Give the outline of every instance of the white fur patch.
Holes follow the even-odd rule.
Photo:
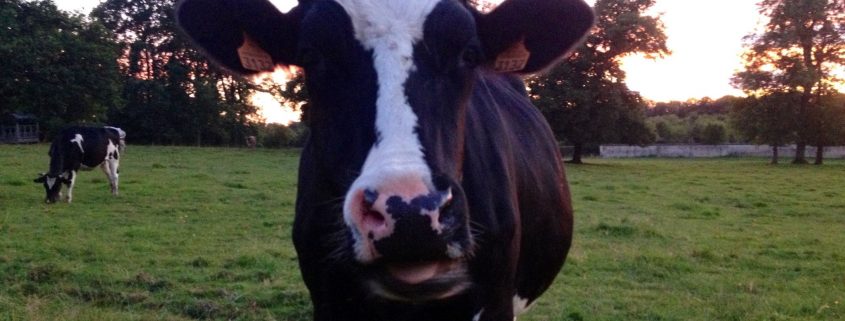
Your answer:
[[[530,306],[528,302],[528,299],[520,298],[518,294],[513,297],[513,313],[515,317],[527,311]]]
[[[74,171],[70,171],[72,172],[67,172],[63,175],[67,174],[70,178],[70,183],[68,187],[67,202],[70,203],[72,202],[73,194],[72,196],[74,185],[75,187],[75,181],[77,177],[77,173]]]
[[[431,173],[424,159],[423,149],[415,131],[418,119],[411,107],[405,94],[405,83],[415,67],[413,61],[413,45],[422,40],[425,20],[440,0],[424,0],[420,1],[394,0],[377,1],[373,0],[334,0],[342,6],[350,17],[354,28],[356,38],[364,48],[373,51],[373,61],[378,81],[378,91],[376,103],[376,127],[379,141],[369,152],[358,179],[354,182],[347,196],[344,208],[344,214],[347,224],[352,225],[350,206],[355,191],[368,188],[377,190],[380,185],[393,178],[400,177],[419,179],[431,188]]]
[[[81,152],[84,153],[84,150],[82,146],[82,143],[84,140],[81,134],[75,134],[75,137],[69,141],[77,144]]]
[[[447,246],[447,254],[452,258],[457,259],[463,256],[464,254],[461,246],[459,243],[455,242],[456,243],[449,243]]]
[[[52,189],[56,182],[57,178],[52,177],[48,177],[47,176],[46,181],[48,188]]]
[[[125,139],[126,135],[126,132],[119,128],[111,126],[104,126],[104,128],[109,129],[111,129],[117,131],[120,139]]]
[[[119,128],[111,126],[104,126],[104,128],[114,130],[118,132],[119,138],[119,149],[122,153],[125,148],[125,144],[126,132]]]
[[[111,160],[115,159],[112,155],[116,155],[118,151],[118,147],[115,145],[110,141],[108,141],[106,156],[105,160]]]
[[[472,320],[475,321],[479,321],[482,314],[484,310],[485,309],[481,309],[477,314],[475,314]]]

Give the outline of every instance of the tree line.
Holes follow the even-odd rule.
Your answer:
[[[23,112],[37,115],[44,128],[56,128],[72,122],[104,122],[109,109],[122,104],[121,75],[118,68],[118,59],[121,49],[113,40],[112,33],[102,24],[91,21],[80,15],[72,15],[59,10],[49,1],[0,0],[0,81],[0,114],[12,112]]]
[[[737,73],[733,79],[734,86],[743,90],[750,97],[737,106],[736,119],[745,135],[757,142],[771,145],[773,149],[773,163],[777,163],[777,147],[786,143],[795,142],[797,149],[792,163],[806,164],[805,151],[808,144],[816,146],[815,164],[823,164],[823,147],[845,143],[845,100],[842,93],[836,91],[835,84],[842,84],[845,80],[836,76],[833,70],[845,68],[845,0],[761,0],[758,5],[760,14],[769,19],[763,31],[745,37],[747,53],[743,56],[744,70]]]
[[[87,16],[60,11],[51,0],[0,0],[0,92],[0,113],[21,112],[36,115],[48,136],[67,124],[108,124],[126,129],[131,143],[194,145],[242,145],[246,136],[255,135],[262,127],[257,108],[249,100],[253,91],[262,90],[278,94],[279,87],[267,83],[258,85],[232,76],[216,68],[184,39],[175,27],[174,0],[105,0]]]
[[[761,0],[758,4],[760,14],[769,20],[761,32],[746,36],[746,54],[742,57],[745,67],[732,78],[733,85],[746,93],[748,98],[725,97],[714,100],[708,98],[697,101],[661,103],[651,106],[637,93],[628,89],[620,62],[621,58],[637,53],[654,59],[672,54],[666,45],[665,28],[659,16],[650,16],[645,13],[655,4],[655,0],[599,0],[594,4],[598,23],[583,45],[561,64],[543,75],[528,80],[532,98],[548,119],[553,130],[562,142],[575,146],[571,161],[579,164],[585,147],[606,143],[638,144],[663,143],[690,143],[747,142],[772,145],[773,149],[773,162],[777,162],[778,146],[794,143],[798,147],[793,163],[806,163],[805,151],[808,144],[816,147],[816,164],[823,163],[823,147],[845,143],[845,97],[835,90],[835,84],[842,84],[845,79],[836,78],[835,69],[845,70],[845,0]]]

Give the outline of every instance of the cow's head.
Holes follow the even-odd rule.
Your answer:
[[[41,173],[38,178],[34,179],[34,183],[42,183],[45,189],[46,194],[45,201],[47,203],[54,203],[58,201],[61,197],[61,185],[71,183],[68,179],[62,176],[48,173]]]
[[[180,26],[214,61],[237,74],[248,75],[280,65],[295,65],[304,69],[310,98],[308,114],[312,134],[305,154],[321,174],[319,182],[345,200],[342,209],[356,261],[365,266],[376,267],[390,272],[397,284],[419,284],[433,275],[454,275],[473,248],[465,199],[460,183],[462,176],[465,110],[475,81],[487,73],[503,72],[526,75],[542,70],[562,57],[581,38],[592,23],[592,10],[580,0],[509,0],[490,13],[482,15],[456,0],[344,0],[300,1],[299,5],[284,15],[266,0],[183,0],[177,14]],[[388,292],[396,295],[398,286]]]

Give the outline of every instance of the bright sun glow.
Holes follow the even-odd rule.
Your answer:
[[[251,98],[251,103],[261,108],[259,113],[266,123],[277,123],[287,125],[300,120],[300,113],[297,111],[293,111],[288,107],[284,106],[269,93],[261,92],[256,92]]]
[[[284,105],[271,94],[264,92],[256,92],[250,99],[251,103],[259,107],[260,109],[259,113],[266,123],[275,123],[287,125],[300,120],[301,112]],[[284,84],[289,80],[290,72],[289,68],[277,67],[270,76],[275,83],[280,84]],[[270,0],[281,12],[287,12],[297,4],[297,0]]]
[[[294,110],[289,106],[283,104],[270,93],[262,92],[256,92],[250,98],[251,103],[260,108],[259,113],[266,123],[277,123],[287,125],[300,120],[301,110]],[[275,84],[285,84],[291,77],[292,70],[286,67],[277,67],[269,76]],[[268,77],[267,74],[256,76],[253,81],[260,82],[260,79]]]
[[[676,0],[658,0],[651,13],[661,14],[666,30],[668,47],[673,52],[670,56],[652,61],[640,56],[634,56],[623,59],[623,68],[627,73],[627,83],[632,90],[639,91],[645,98],[655,101],[684,100],[704,97],[717,98],[727,95],[743,95],[740,91],[730,86],[730,80],[735,71],[741,68],[742,38],[754,31],[760,20],[756,7],[757,0],[722,0],[700,1]]]

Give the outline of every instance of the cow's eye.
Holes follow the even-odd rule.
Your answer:
[[[482,59],[482,55],[480,49],[474,46],[470,46],[465,49],[462,54],[461,60],[464,67],[473,68],[479,65]]]

